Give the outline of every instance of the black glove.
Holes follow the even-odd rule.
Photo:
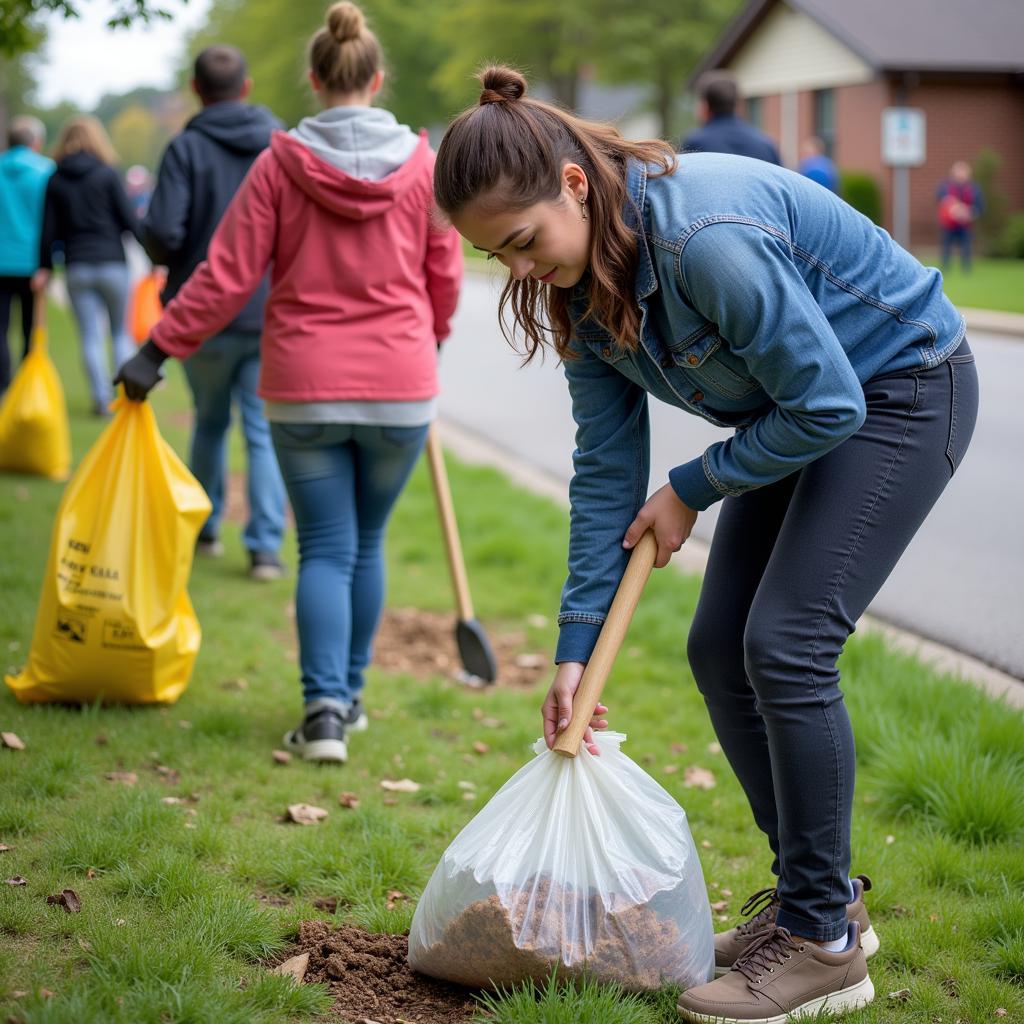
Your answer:
[[[113,383],[124,385],[125,394],[128,399],[134,401],[144,401],[154,386],[163,379],[162,364],[168,357],[154,342],[147,340],[134,355],[120,367]]]

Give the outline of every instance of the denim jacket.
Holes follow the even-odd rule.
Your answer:
[[[937,366],[964,340],[964,320],[944,295],[939,271],[925,268],[880,229],[827,189],[793,172],[742,156],[697,153],[681,156],[674,174],[654,178],[638,163],[628,167],[626,221],[637,234],[639,257],[634,289],[641,316],[639,346],[632,352],[616,345],[600,322],[586,316],[585,280],[570,293],[571,355],[564,363],[577,429],[572,483],[568,579],[563,590],[556,661],[587,661],[628,558],[620,540],[647,496],[649,467],[648,394],[736,432],[670,471],[668,481],[685,504],[700,512],[727,495],[735,496],[776,481],[804,467],[859,430],[866,416],[862,384],[879,375]]]

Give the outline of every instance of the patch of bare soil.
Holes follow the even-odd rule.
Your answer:
[[[411,608],[385,609],[374,646],[374,663],[384,671],[405,673],[422,680],[437,675],[459,680],[463,671],[454,635],[456,619],[453,613],[444,614]],[[531,687],[550,671],[550,657],[538,652],[523,652],[526,635],[519,632],[499,632],[488,629],[487,634],[498,665],[497,684],[508,686]]]
[[[305,952],[310,955],[303,982],[325,983],[334,1000],[332,1011],[345,1024],[465,1024],[472,1018],[476,1004],[466,989],[417,974],[407,964],[408,939],[403,935],[372,934],[348,923],[333,927],[325,921],[313,920],[300,924],[298,943],[278,958],[278,963]]]

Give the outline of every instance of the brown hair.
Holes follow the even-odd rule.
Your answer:
[[[383,66],[383,54],[377,38],[366,25],[365,18],[360,8],[347,0],[332,5],[327,12],[325,26],[316,33],[310,42],[309,53],[310,68],[327,91],[346,94],[359,91],[366,87],[373,76]]]
[[[68,120],[63,126],[57,138],[53,155],[55,160],[59,161],[77,152],[88,152],[107,164],[113,166],[119,162],[119,158],[104,127],[98,119],[90,115],[77,115]]]
[[[707,105],[709,113],[714,117],[734,114],[740,99],[740,91],[738,81],[734,74],[726,70],[719,69],[706,72],[700,76],[695,86],[700,97]]]
[[[638,345],[639,313],[633,292],[638,253],[636,237],[623,220],[627,161],[633,159],[657,166],[656,174],[672,173],[676,156],[667,144],[656,140],[636,142],[626,141],[612,125],[581,119],[549,103],[525,98],[526,81],[518,71],[504,66],[491,66],[477,75],[483,86],[478,105],[467,109],[450,125],[438,149],[434,178],[435,200],[446,216],[454,217],[471,202],[486,195],[486,202],[515,210],[561,197],[561,172],[566,163],[576,163],[586,171],[592,222],[587,315],[599,319],[620,346],[632,349]],[[509,343],[513,341],[504,316],[510,304],[513,324],[524,332],[527,363],[549,339],[560,357],[567,357],[571,330],[565,289],[544,286],[529,276],[518,281],[509,276],[500,300],[501,328]]]

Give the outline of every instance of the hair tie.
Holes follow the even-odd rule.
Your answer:
[[[493,103],[504,103],[509,102],[508,98],[495,90],[488,88],[482,91],[479,100],[481,106]]]

